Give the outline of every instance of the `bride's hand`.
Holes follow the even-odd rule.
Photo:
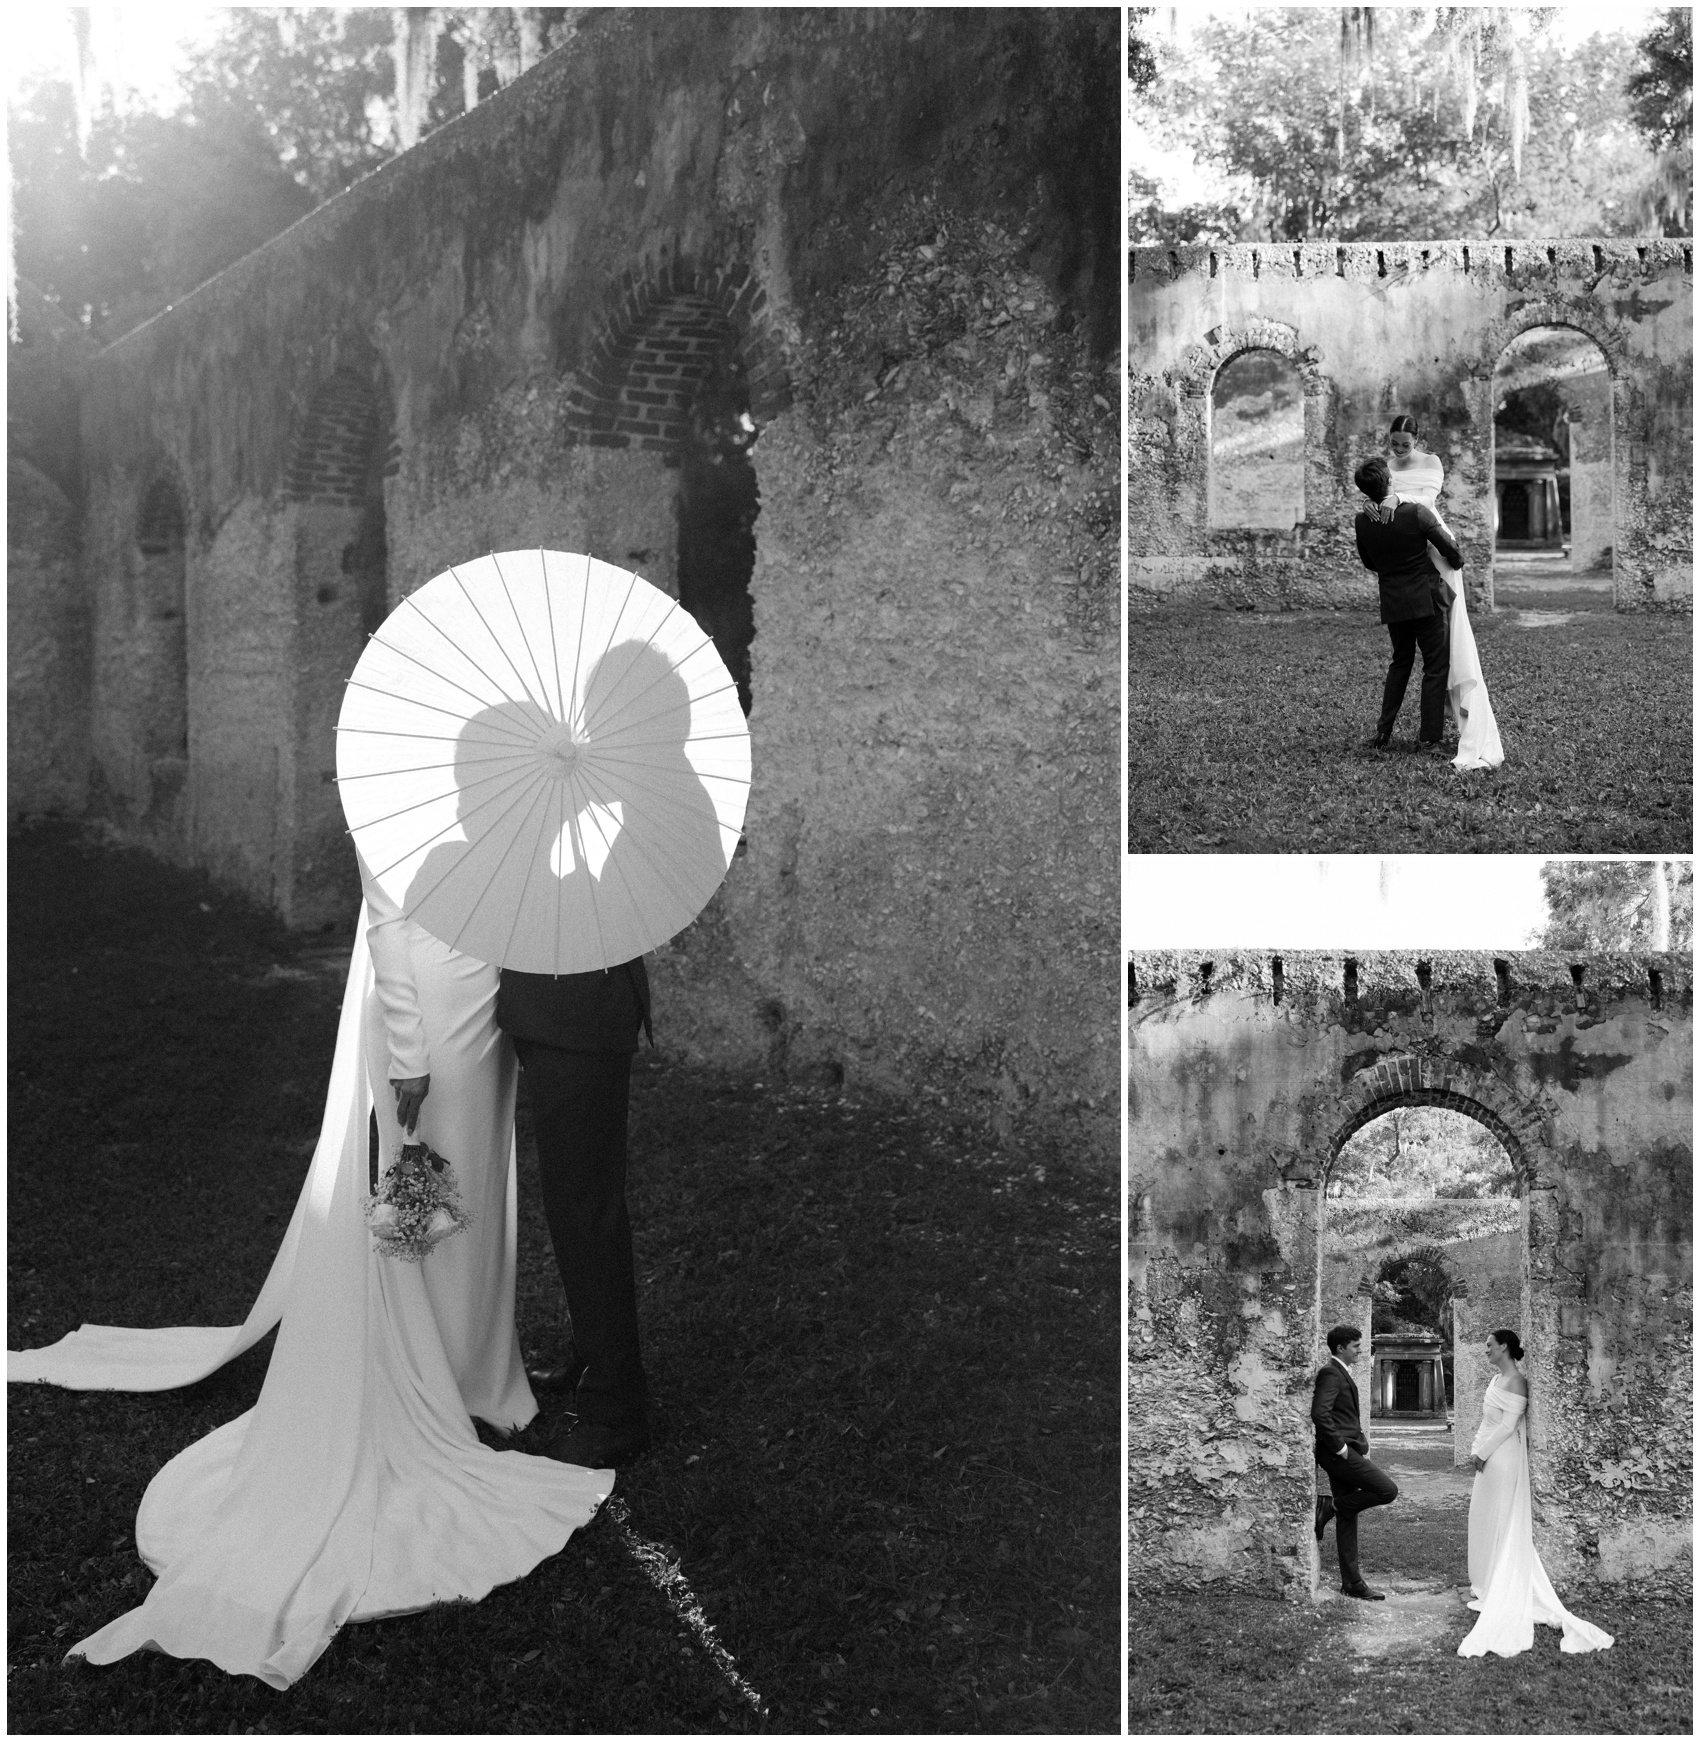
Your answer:
[[[1486,1460],[1478,1456],[1473,1456],[1471,1461],[1475,1471],[1480,1472],[1486,1469]]]
[[[431,1077],[427,1075],[409,1079],[390,1079],[391,1084],[396,1096],[396,1113],[398,1122],[409,1135],[413,1133],[422,1105],[429,1091]]]

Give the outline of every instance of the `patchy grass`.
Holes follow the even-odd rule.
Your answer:
[[[1639,1597],[1625,1590],[1582,1592],[1574,1607],[1615,1635],[1613,1648],[1565,1658],[1552,1629],[1537,1628],[1534,1649],[1515,1658],[1458,1658],[1455,1647],[1467,1627],[1407,1652],[1367,1658],[1354,1650],[1349,1638],[1356,1606],[1342,1600],[1317,1606],[1208,1587],[1134,1599],[1130,1611],[1129,1731],[1134,1734],[1690,1734],[1693,1609],[1690,1601]]]
[[[1662,1734],[1691,1732],[1692,1608],[1686,1595],[1603,1586],[1560,1591],[1568,1606],[1615,1636],[1606,1652],[1564,1657],[1555,1631],[1538,1626],[1532,1651],[1513,1658],[1459,1659],[1456,1649],[1475,1619],[1463,1605],[1471,1472],[1452,1463],[1450,1438],[1377,1433],[1372,1422],[1372,1454],[1401,1488],[1394,1505],[1365,1512],[1360,1524],[1360,1556],[1367,1583],[1387,1593],[1384,1603],[1360,1603],[1335,1596],[1339,1580],[1333,1526],[1325,1534],[1321,1558],[1322,1603],[1293,1602],[1201,1584],[1169,1594],[1135,1593],[1130,1608],[1129,1728],[1132,1733],[1319,1734]]]
[[[1118,1727],[1119,1251],[1116,1185],[1049,1155],[996,1153],[976,1131],[875,1097],[810,1091],[642,1056],[634,1089],[633,1196],[646,1350],[659,1411],[656,1451],[619,1479],[615,1504],[531,1575],[479,1602],[346,1629],[299,1685],[283,1694],[201,1663],[142,1653],[106,1669],[60,1662],[66,1648],[146,1593],[132,1528],[141,1490],[167,1457],[252,1404],[265,1374],[265,1344],[192,1389],[148,1396],[10,1388],[9,1727],[24,1732],[1110,1731]],[[10,1342],[47,1343],[80,1323],[236,1323],[249,1306],[295,1198],[316,1127],[342,980],[336,940],[299,938],[201,880],[54,825],[11,838]],[[536,1196],[534,1151],[522,1129],[520,1323],[528,1349],[552,1351],[565,1315]],[[715,1667],[666,1599],[675,1568],[765,1713]],[[553,1404],[525,1440],[547,1437]]]
[[[1137,615],[1129,624],[1130,852],[1690,852],[1692,835],[1692,627],[1687,619],[1589,612],[1540,628],[1519,627],[1519,611],[1475,620],[1476,634],[1508,760],[1498,771],[1459,773],[1445,760],[1415,755],[1420,658],[1388,753],[1365,748],[1374,729],[1389,650],[1386,632],[1370,613],[1241,614],[1185,607]]]

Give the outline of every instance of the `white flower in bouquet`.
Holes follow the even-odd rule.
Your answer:
[[[438,1243],[470,1225],[473,1218],[461,1208],[457,1179],[450,1164],[422,1139],[404,1141],[395,1163],[384,1175],[365,1212],[376,1250],[382,1255],[410,1262],[421,1262]]]

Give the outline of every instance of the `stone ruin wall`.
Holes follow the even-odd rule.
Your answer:
[[[1689,958],[1470,952],[1248,953],[1136,955],[1130,1019],[1130,1568],[1141,1587],[1200,1577],[1305,1595],[1316,1581],[1309,1395],[1323,1345],[1318,1187],[1343,1137],[1393,1104],[1447,1104],[1483,1118],[1524,1170],[1516,1329],[1528,1344],[1537,1540],[1556,1579],[1622,1579],[1684,1563],[1691,1537],[1691,1390],[1692,970]]]
[[[758,489],[751,724],[755,773],[744,846],[708,914],[656,959],[659,1038],[685,1055],[947,1099],[1010,1135],[1045,1132],[1109,1163],[1118,1130],[1116,1045],[1077,1015],[1113,994],[1119,889],[1105,869],[1116,838],[1119,282],[1115,17],[1108,13],[609,12],[591,16],[569,46],[94,359],[82,399],[82,571],[91,615],[93,802],[124,831],[273,905],[295,926],[346,923],[358,893],[331,774],[342,681],[382,612],[452,562],[506,546],[588,549],[677,593],[679,435],[712,355],[748,395]],[[185,666],[187,755],[173,754],[169,670]]]
[[[1460,541],[1473,605],[1493,608],[1493,372],[1509,340],[1537,326],[1562,326],[1584,333],[1603,350],[1609,372],[1615,507],[1614,594],[1619,609],[1692,609],[1692,250],[1688,240],[1600,240],[1135,247],[1129,263],[1130,429],[1130,603],[1137,609],[1187,599],[1240,609],[1373,608],[1377,586],[1354,552],[1352,521],[1360,500],[1351,478],[1359,461],[1381,450],[1392,415],[1411,412],[1447,472],[1442,507]],[[1304,409],[1304,516],[1290,532],[1220,528],[1208,525],[1210,391],[1217,369],[1247,348],[1269,348],[1292,360],[1301,379]],[[1584,510],[1600,493],[1583,478]]]

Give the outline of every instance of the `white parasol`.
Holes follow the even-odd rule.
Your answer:
[[[455,949],[498,966],[557,975],[611,967],[661,945],[696,917],[721,882],[740,836],[750,781],[750,741],[733,680],[709,640],[679,604],[636,575],[583,555],[534,550],[497,553],[448,570],[403,600],[366,647],[348,683],[337,729],[337,771],[344,812],[367,872],[414,921]]]

